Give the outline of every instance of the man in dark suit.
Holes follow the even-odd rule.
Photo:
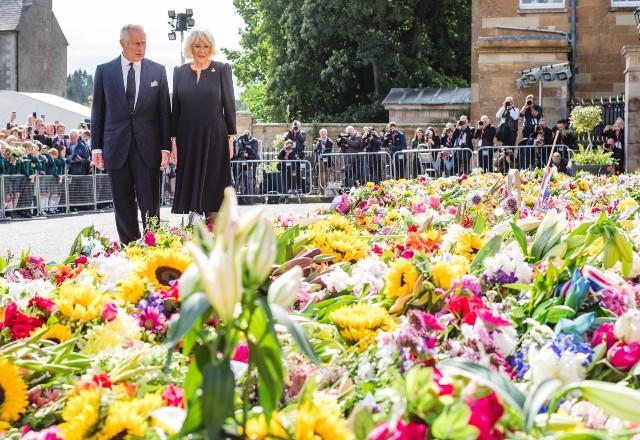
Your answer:
[[[95,75],[92,108],[91,129],[93,161],[97,167],[108,171],[112,191],[117,230],[122,243],[127,244],[141,237],[137,216],[138,207],[141,213],[144,230],[150,217],[159,217],[159,193],[160,171],[168,165],[170,154],[170,102],[165,67],[145,58],[146,35],[141,25],[127,25],[122,28],[120,38],[122,54],[112,61],[98,66]]]
[[[79,139],[78,131],[74,129],[70,131],[69,138],[69,145],[66,150],[67,161],[69,165],[68,170],[68,174],[75,175],[85,175],[89,173],[90,163],[90,151],[84,142]]]

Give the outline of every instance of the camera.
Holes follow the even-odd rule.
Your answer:
[[[478,125],[481,126],[485,125],[484,124],[484,122],[480,120],[479,122],[478,120]]]
[[[505,104],[506,107],[510,107],[512,106],[512,102],[510,101],[506,101]]]
[[[464,125],[465,122],[461,120],[462,121],[458,121],[458,126],[460,126],[460,127]]]
[[[533,104],[532,100],[527,100],[526,102],[527,106],[529,106],[533,105]]]

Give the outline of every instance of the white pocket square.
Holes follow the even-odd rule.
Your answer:
[[[156,87],[158,86],[158,82],[157,81],[153,81],[150,83],[150,87]]]

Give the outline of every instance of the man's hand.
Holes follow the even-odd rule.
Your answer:
[[[168,166],[170,159],[170,153],[167,151],[162,151],[162,155],[161,162],[160,170],[163,171]]]
[[[92,155],[92,160],[96,167],[101,170],[104,170],[104,164],[103,153],[93,152]]]

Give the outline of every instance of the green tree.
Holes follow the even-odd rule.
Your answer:
[[[78,69],[67,77],[67,99],[85,105],[90,105],[90,99],[92,95],[93,81],[93,77],[84,70]]]
[[[274,121],[290,119],[337,121],[341,120],[384,121],[387,115],[380,103],[391,87],[451,87],[468,85],[470,76],[471,0],[349,0],[234,0],[235,6],[247,24],[241,35],[242,51],[227,51],[227,55],[233,62],[236,76],[245,89],[241,98],[258,118]]]

